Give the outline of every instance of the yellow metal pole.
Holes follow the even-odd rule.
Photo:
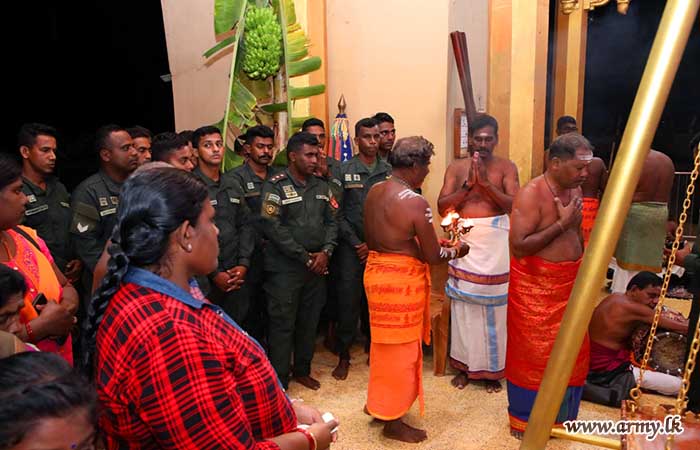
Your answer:
[[[551,437],[552,437],[593,445],[600,447],[616,450],[620,450],[622,446],[620,439],[615,439],[592,435],[587,435],[567,433],[566,431],[560,428],[553,428],[551,431]]]
[[[614,250],[614,245],[610,245],[618,240],[637,183],[686,44],[700,4],[700,0],[669,0],[666,5],[627,125],[614,168],[611,174],[591,238],[580,269],[531,414],[520,448],[524,450],[544,449],[562,401],[577,355],[585,334],[603,282],[607,267]]]

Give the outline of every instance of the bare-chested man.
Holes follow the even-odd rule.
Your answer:
[[[449,262],[448,279],[445,292],[451,301],[451,340],[450,363],[458,372],[451,383],[459,389],[463,389],[470,380],[481,380],[485,383],[487,392],[497,392],[501,390],[500,380],[504,375],[506,343],[506,319],[509,265],[508,231],[512,201],[519,188],[517,168],[511,161],[494,155],[493,151],[498,142],[498,124],[495,118],[488,115],[480,115],[470,124],[469,137],[470,158],[459,159],[451,163],[446,172],[443,186],[438,201],[439,213],[444,216],[448,211],[457,211],[463,219],[471,219],[475,227],[463,238],[470,248],[469,254],[463,258]]]
[[[581,185],[583,196],[582,225],[581,225],[584,243],[584,247],[587,246],[597,214],[599,207],[601,198],[607,182],[608,174],[607,168],[603,160],[597,157],[593,157],[588,167],[588,176],[585,182]],[[557,122],[556,132],[557,136],[578,132],[577,122],[574,117],[565,115],[559,118]]]
[[[663,252],[666,234],[666,226],[668,218],[668,209],[667,204],[670,198],[674,175],[674,166],[672,160],[664,154],[652,149],[646,158],[639,181],[636,187],[631,206],[615,252],[616,266],[611,288],[612,292],[624,293],[630,279],[639,271],[645,270],[657,273],[662,271]]]
[[[591,363],[583,398],[612,406],[619,406],[622,399],[629,398],[627,388],[629,383],[639,379],[639,369],[630,364],[631,338],[637,327],[644,324],[652,324],[654,316],[654,309],[658,301],[661,289],[662,279],[652,272],[641,271],[630,280],[625,294],[615,293],[605,298],[594,310],[589,327]],[[667,395],[676,395],[682,382],[679,377],[660,372],[646,371],[643,378],[641,387]],[[662,314],[658,323],[658,328],[684,334],[688,332],[688,321],[666,314]],[[614,386],[622,386],[628,397],[620,396],[612,389],[611,398],[601,398],[601,393]],[[598,395],[590,396],[591,391]]]
[[[593,156],[590,143],[581,135],[573,133],[558,137],[551,145],[546,173],[530,181],[515,197],[511,218],[510,241],[511,250],[510,279],[508,295],[506,373],[511,431],[514,436],[521,438],[526,425],[574,283],[583,252],[583,246],[580,227],[582,204],[582,192],[580,186],[586,179],[588,166]],[[589,347],[586,339],[579,353],[560,412],[556,419],[557,423],[576,419],[584,383],[588,370]]]
[[[389,157],[394,170],[391,178],[372,187],[367,196],[364,206],[364,228],[366,241],[369,249],[364,278],[369,307],[371,332],[370,371],[366,412],[385,423],[383,433],[386,437],[406,442],[419,442],[427,438],[426,432],[407,425],[401,420],[418,396],[423,414],[423,403],[421,382],[422,358],[421,339],[429,343],[430,329],[429,305],[430,291],[430,275],[428,264],[435,264],[464,256],[469,249],[463,241],[455,247],[443,247],[438,241],[433,225],[433,215],[427,200],[415,192],[428,174],[430,159],[433,154],[433,145],[422,137],[409,137],[398,140]]]
[[[588,167],[588,179],[581,185],[583,196],[582,225],[582,233],[585,247],[587,246],[599,208],[601,198],[607,182],[608,174],[607,167],[601,158],[594,157]]]

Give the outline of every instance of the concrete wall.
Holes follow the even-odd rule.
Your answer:
[[[231,55],[230,51],[213,61],[207,62],[202,54],[217,43],[214,33],[213,20],[213,12],[214,0],[185,0],[171,1],[161,0],[162,5],[169,62],[172,80],[176,127],[178,131],[184,129],[193,129],[206,124],[216,123],[223,117],[228,87],[228,74],[230,69]]]
[[[460,30],[467,32],[477,108],[486,105],[487,14],[487,0],[438,0],[427,2],[419,0],[384,0],[380,2],[369,0],[327,0],[328,83],[329,104],[334,106],[343,93],[348,104],[347,110],[351,123],[380,111],[388,112],[396,119],[397,136],[422,135],[434,143],[436,153],[424,189],[425,196],[435,206],[447,164],[452,160],[453,108],[464,107],[449,37],[449,31]],[[329,115],[334,116],[337,110],[332,106]]]

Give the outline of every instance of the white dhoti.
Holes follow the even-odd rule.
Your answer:
[[[506,327],[509,272],[509,217],[505,215],[472,219],[474,227],[463,239],[470,247],[469,253],[465,257],[449,262],[446,294],[451,300],[451,339],[450,364],[455,368],[466,373],[470,379],[498,380],[504,377],[507,332]]]

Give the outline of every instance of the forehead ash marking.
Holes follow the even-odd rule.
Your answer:
[[[589,151],[584,153],[580,152],[576,152],[575,157],[577,159],[583,161],[588,161],[588,162],[592,161],[593,157],[594,157],[592,152]]]

